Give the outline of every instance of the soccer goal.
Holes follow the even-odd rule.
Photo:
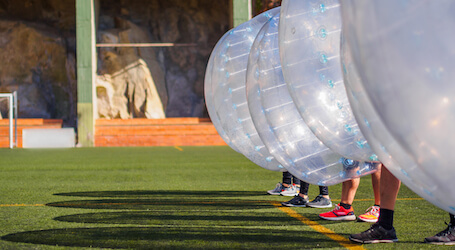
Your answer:
[[[17,91],[12,92],[14,93],[0,93],[0,101],[4,101],[1,99],[6,98],[7,100],[8,105],[9,133],[9,147],[12,148],[15,146],[17,147]]]

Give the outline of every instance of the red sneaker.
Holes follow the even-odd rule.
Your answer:
[[[322,219],[336,221],[343,220],[352,221],[356,219],[356,216],[354,215],[354,211],[351,205],[351,207],[349,210],[342,207],[338,204],[337,204],[333,210],[328,212],[319,214],[319,217]]]
[[[378,206],[372,206],[366,210],[366,213],[358,216],[358,220],[359,220],[372,223],[376,223],[378,220],[378,219],[380,212],[380,207]]]

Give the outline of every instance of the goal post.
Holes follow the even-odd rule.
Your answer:
[[[9,127],[9,147],[12,148],[15,146],[17,147],[17,92],[15,91],[12,93],[0,93],[0,98],[7,98],[8,100],[8,105],[9,113],[8,111]]]

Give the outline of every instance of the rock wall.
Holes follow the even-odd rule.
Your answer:
[[[138,117],[206,117],[203,93],[203,82],[206,64],[211,51],[217,41],[229,28],[229,1],[195,0],[100,0],[97,21],[97,43],[193,43],[197,46],[183,47],[140,48],[98,48],[98,74],[96,86],[98,113],[99,117],[119,118]],[[76,126],[77,83],[76,79],[75,0],[0,0],[0,88],[0,92],[11,92],[17,89],[19,98],[19,117],[59,118],[64,120],[64,126]],[[0,109],[5,117],[4,102],[0,101]]]
[[[53,29],[41,24],[25,22],[0,20],[0,92],[18,91],[19,117],[24,118],[38,117],[43,118],[62,118],[69,124],[74,124],[76,115],[76,100],[75,60],[74,53],[67,53],[67,42]],[[4,118],[8,109],[4,109]]]

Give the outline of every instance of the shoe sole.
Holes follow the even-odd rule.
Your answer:
[[[266,192],[270,195],[280,195],[280,193],[268,192]]]
[[[309,204],[306,206],[314,208],[330,208],[334,206],[332,204],[326,205],[313,205]]]
[[[281,193],[280,193],[281,196],[287,196],[292,197],[298,195],[298,193],[291,193],[293,194],[289,193],[283,193],[285,194]]]
[[[424,243],[436,245],[455,245],[455,242],[424,242]]]
[[[363,240],[354,239],[350,237],[349,238],[350,240],[354,242],[365,244],[383,243],[394,243],[398,241],[398,239],[387,239],[377,240],[373,240],[361,241]]]
[[[306,205],[300,205],[286,204],[280,203],[284,206],[289,207],[306,207]]]
[[[352,221],[356,220],[356,216],[354,215],[350,215],[348,216],[331,217],[325,217],[319,216],[319,218],[332,221],[339,221],[343,220],[348,221]]]
[[[379,220],[378,219],[374,220],[367,219],[363,219],[359,217],[358,216],[358,221],[371,223],[375,223]]]

